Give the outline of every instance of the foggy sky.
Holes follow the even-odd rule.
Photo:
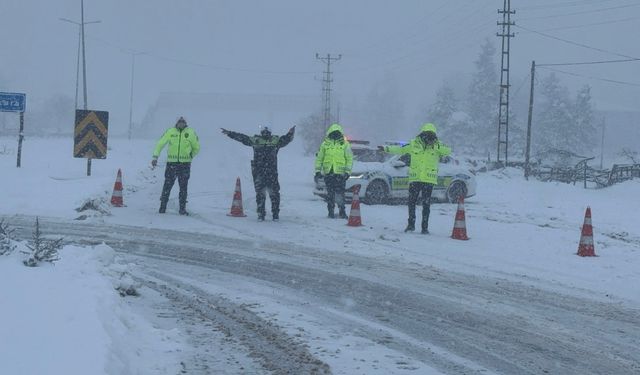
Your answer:
[[[350,110],[349,104],[364,100],[373,88],[393,81],[404,103],[408,122],[418,121],[421,104],[428,104],[443,79],[454,79],[471,74],[481,41],[489,37],[499,49],[496,23],[502,0],[332,0],[314,1],[292,0],[111,0],[107,1],[85,0],[85,21],[101,20],[100,24],[86,25],[86,39],[89,109],[109,110],[112,131],[123,133],[128,123],[131,50],[147,53],[136,57],[134,121],[138,123],[162,92],[230,93],[320,95],[323,64],[315,59],[315,54],[342,54],[342,59],[334,65],[334,89],[345,114]],[[0,51],[0,91],[27,92],[29,108],[34,108],[51,96],[61,94],[74,98],[78,26],[60,21],[60,17],[80,21],[80,0],[1,0],[0,17],[2,44]],[[514,0],[511,5],[517,12],[513,19],[519,25],[583,44],[634,57],[640,57],[636,34],[640,28],[640,0],[560,0],[522,1]],[[616,55],[583,48],[514,28],[517,37],[512,40],[512,95],[527,96],[530,63],[556,63],[619,59]],[[558,73],[559,78],[573,90],[586,83],[590,84],[598,109],[638,110],[640,87],[620,85]],[[640,62],[617,64],[557,68],[572,73],[640,84]]]

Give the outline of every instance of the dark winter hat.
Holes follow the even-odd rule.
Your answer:
[[[186,126],[187,124],[186,120],[182,116],[177,120],[176,125],[176,126],[181,125]]]
[[[270,136],[272,134],[271,129],[267,126],[262,126],[261,129],[260,134],[263,136]]]

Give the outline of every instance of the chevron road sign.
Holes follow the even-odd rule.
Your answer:
[[[74,141],[74,158],[101,159],[106,159],[107,155],[108,123],[108,111],[76,110]]]

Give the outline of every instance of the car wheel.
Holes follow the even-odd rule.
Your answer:
[[[466,197],[467,193],[467,188],[464,183],[460,181],[456,181],[450,185],[447,191],[447,198],[448,202],[453,203],[458,202],[461,197]]]
[[[379,180],[374,180],[368,184],[365,194],[364,201],[368,204],[380,204],[386,202],[389,194],[387,185],[383,181]]]

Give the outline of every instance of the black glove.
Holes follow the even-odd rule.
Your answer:
[[[316,172],[314,178],[316,180],[322,177],[322,176],[321,172]]]
[[[383,151],[383,152],[385,151],[385,147],[383,146],[377,146],[377,147],[379,151]]]

